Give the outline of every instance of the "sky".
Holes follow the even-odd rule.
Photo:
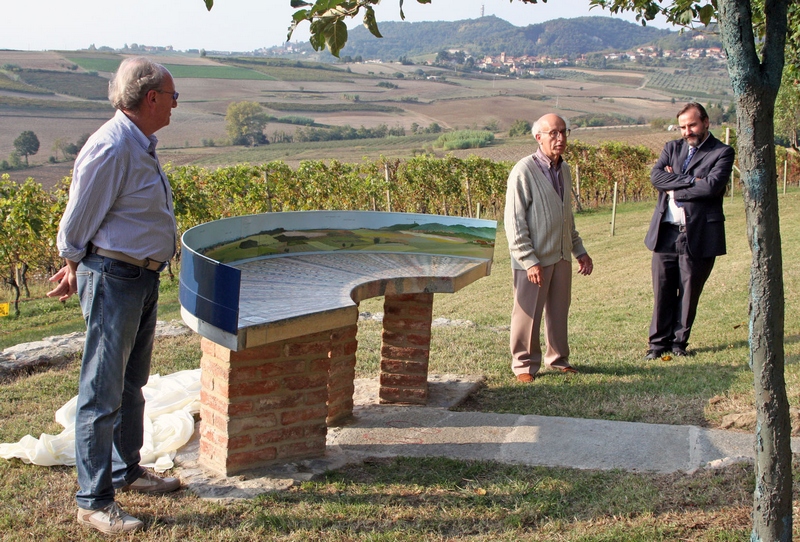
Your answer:
[[[290,0],[216,0],[212,11],[207,11],[203,0],[79,0],[75,2],[60,0],[4,0],[0,15],[5,23],[0,34],[0,49],[31,50],[70,50],[85,49],[91,45],[118,48],[134,43],[155,46],[170,46],[178,50],[198,49],[245,52],[284,43],[294,10],[290,5]],[[547,3],[525,4],[520,1],[498,0],[432,0],[431,4],[423,5],[414,0],[404,0],[404,11],[408,22],[444,20],[448,21],[479,18],[482,6],[485,15],[494,15],[520,27],[560,18],[570,18],[582,16],[611,16],[607,11],[589,8],[589,0],[551,0]],[[378,22],[399,20],[399,0],[384,0],[375,9]],[[292,40],[308,41],[308,23],[304,23],[296,31]],[[616,17],[636,22],[632,13]],[[655,22],[651,26],[668,28],[665,22]]]

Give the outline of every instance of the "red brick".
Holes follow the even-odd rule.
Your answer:
[[[357,352],[358,345],[357,341],[351,341],[351,342],[336,344],[332,345],[330,353],[330,358],[335,358],[345,356],[351,356]]]
[[[299,440],[304,438],[305,432],[303,427],[290,427],[288,428],[278,429],[257,435],[254,438],[256,446],[262,447],[266,444],[273,444],[282,442]]]
[[[383,344],[389,344],[397,346],[429,346],[431,340],[431,336],[430,332],[426,333],[409,333],[397,330],[384,330],[382,334],[382,340]]]
[[[327,355],[330,350],[330,341],[326,340],[322,341],[297,343],[291,343],[286,345],[284,353],[285,357],[297,357],[315,355]]]
[[[325,439],[327,434],[327,425],[318,425],[304,426],[304,437],[309,440],[315,438],[320,438]]]
[[[380,376],[380,382],[381,386],[400,387],[406,387],[413,388],[422,387],[427,384],[427,375],[414,375],[392,374],[388,374],[382,373]]]
[[[410,361],[406,360],[382,359],[381,362],[381,373],[415,374],[427,373],[428,369],[428,365],[427,361],[423,362]]]
[[[267,447],[259,450],[235,453],[228,456],[226,463],[226,475],[232,475],[246,470],[264,466],[274,461],[277,457],[277,449],[274,447]]]
[[[256,416],[251,416],[233,419],[227,423],[229,434],[236,434],[266,429],[274,427],[277,425],[277,416],[273,413],[269,413]]]
[[[211,410],[227,416],[229,409],[229,404],[227,400],[214,394],[209,390],[202,388],[200,394],[201,404]]]
[[[204,337],[201,337],[201,349],[203,353],[208,355],[215,356],[216,352],[216,343]]]
[[[427,404],[427,390],[416,389],[412,390],[407,389],[389,388],[381,387],[379,391],[380,403],[422,404]]]
[[[272,396],[257,398],[252,401],[253,407],[253,412],[257,414],[270,413],[274,411],[297,407],[303,404],[305,397],[303,393],[293,393],[288,395],[283,395],[277,394]]]
[[[242,367],[238,367],[231,371],[230,379],[231,383],[248,382],[248,381],[259,380],[275,376],[281,376],[289,374],[300,374],[306,372],[306,362],[303,360],[288,360],[284,361],[272,361],[250,366]]]
[[[381,349],[381,357],[388,359],[397,359],[422,362],[426,362],[429,358],[429,350],[427,349],[404,347],[399,347],[388,345],[383,345]]]
[[[228,396],[228,383],[227,379],[216,377],[208,371],[200,371],[200,384],[204,390],[212,391],[221,395]]]
[[[334,390],[327,390],[327,403],[332,404],[340,402],[349,399],[352,403],[353,392],[354,394],[354,388],[351,383],[351,386]]]
[[[201,440],[199,446],[200,462],[205,466],[209,466],[212,470],[219,471],[223,471],[226,457],[227,457],[227,451],[222,448],[217,447],[207,441]]]
[[[227,378],[230,373],[230,365],[226,362],[219,360],[211,355],[204,355],[201,357],[200,366],[202,372],[208,372],[216,376]]]
[[[303,376],[294,376],[283,378],[283,386],[285,389],[294,391],[299,390],[304,390],[322,388],[326,387],[328,379],[327,373],[323,374]]]
[[[266,345],[250,348],[238,351],[231,351],[226,359],[232,362],[240,362],[258,360],[268,360],[277,358],[281,356],[281,348],[279,343],[274,343]]]
[[[385,315],[416,319],[430,319],[432,314],[432,305],[387,305],[385,308]]]
[[[352,418],[353,414],[353,408],[352,403],[348,405],[346,404],[329,407],[328,415],[326,419],[326,426],[336,426],[341,425],[348,420]]]
[[[217,430],[205,424],[201,423],[200,430],[200,440],[208,442],[223,449],[227,446],[228,440],[226,433]]]
[[[281,425],[289,425],[312,420],[324,420],[327,415],[327,407],[323,405],[315,408],[308,408],[285,411],[281,413]]]
[[[337,374],[341,372],[354,372],[355,367],[357,361],[355,356],[348,356],[344,357],[341,357],[330,360],[329,369],[330,374]]]
[[[421,320],[415,320],[404,318],[385,318],[383,322],[384,329],[403,332],[412,331],[422,333],[430,333],[431,323],[431,319]]]
[[[220,431],[227,433],[229,432],[229,421],[227,417],[209,410],[205,413],[203,413],[201,408],[201,416],[205,415],[202,419],[202,423],[206,423],[210,426]]]
[[[249,400],[243,400],[239,402],[230,404],[228,411],[228,415],[232,418],[239,416],[253,414],[255,411],[255,406],[253,401],[248,399]]]
[[[328,373],[330,366],[330,360],[328,357],[312,359],[308,364],[307,371],[311,373]]]
[[[316,391],[307,392],[305,395],[305,406],[313,406],[321,404],[326,404],[328,401],[328,388],[324,388]]]
[[[234,386],[231,386],[229,390],[229,398],[233,399],[237,398],[258,396],[267,395],[281,389],[282,382],[278,379],[270,379],[257,382],[243,383],[238,383]]]
[[[335,343],[348,341],[354,339],[357,335],[358,327],[355,325],[337,329],[332,331],[330,335],[330,340]]]
[[[329,397],[341,391],[346,392],[352,392],[354,383],[354,379],[346,377],[339,378],[331,378],[328,383],[327,389]]]
[[[230,437],[228,438],[227,449],[230,451],[249,447],[253,444],[253,440],[251,435],[246,434]]]
[[[325,439],[319,439],[319,441],[315,440],[314,442],[303,442],[287,444],[282,446],[278,445],[278,450],[277,457],[283,459],[298,459],[312,457],[318,457],[324,455],[325,451]]]
[[[385,303],[406,302],[419,302],[417,303],[426,302],[433,302],[433,293],[413,293],[411,294],[401,294],[387,295],[385,298]]]

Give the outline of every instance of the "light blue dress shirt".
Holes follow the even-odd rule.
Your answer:
[[[60,224],[57,241],[60,257],[77,262],[85,256],[90,242],[96,247],[121,252],[135,259],[169,260],[175,254],[177,235],[171,188],[155,153],[157,138],[153,135],[146,137],[122,111],[118,112],[89,138],[76,159],[68,203]]]

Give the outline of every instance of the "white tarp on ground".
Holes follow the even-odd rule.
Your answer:
[[[144,425],[144,442],[141,451],[141,465],[162,472],[173,467],[173,459],[177,450],[189,441],[193,433],[195,424],[193,415],[200,411],[200,369],[177,372],[166,376],[151,375],[143,391],[146,402]],[[0,457],[5,459],[18,458],[27,463],[46,466],[75,464],[75,413],[77,397],[74,397],[55,413],[55,420],[65,428],[59,435],[42,434],[38,440],[29,434],[16,443],[0,444]]]

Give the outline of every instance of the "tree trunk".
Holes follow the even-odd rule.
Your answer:
[[[27,298],[31,297],[30,291],[27,282],[27,272],[29,268],[28,264],[23,262],[17,268],[17,282],[20,288],[23,289]]]
[[[755,403],[757,415],[755,480],[752,541],[788,541],[792,539],[792,506],[791,429],[784,377],[784,297],[773,122],[774,106],[781,79],[789,0],[765,0],[766,26],[759,57],[753,32],[750,3],[739,0],[720,0],[718,6],[722,38],[728,58],[728,69],[737,103],[738,153],[746,214],[747,235],[752,254],[749,309],[750,317],[750,366],[754,374]]]
[[[14,306],[14,313],[17,318],[20,314],[19,306],[20,294],[20,290],[15,278],[13,270],[12,269],[10,276],[3,280],[11,289],[15,291],[15,296],[13,304]]]

